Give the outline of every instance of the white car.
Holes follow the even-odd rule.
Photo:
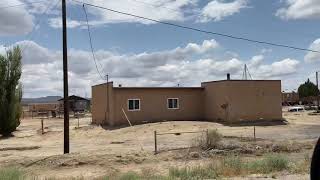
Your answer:
[[[304,111],[304,108],[302,107],[297,106],[293,107],[290,107],[288,110],[288,112],[295,112]]]

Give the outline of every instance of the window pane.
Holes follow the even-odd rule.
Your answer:
[[[168,99],[168,108],[173,108],[173,104],[172,99]]]
[[[134,101],[133,100],[129,100],[129,110],[133,110],[134,108]]]
[[[139,100],[135,100],[135,104],[134,109],[136,110],[140,109],[140,101]]]
[[[173,99],[174,104],[173,102],[173,108],[178,108],[178,99]]]

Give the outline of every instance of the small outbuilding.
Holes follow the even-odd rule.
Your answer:
[[[282,105],[281,84],[281,80],[232,80],[228,79],[219,81],[203,82],[200,87],[114,87],[112,82],[96,85],[92,87],[92,119],[93,123],[100,124],[115,125],[128,124],[128,120],[133,124],[138,124],[146,122],[170,121],[177,120],[218,121],[231,123],[233,122],[262,120],[278,120],[282,119]]]
[[[87,99],[79,96],[71,95],[73,96],[69,96],[69,110],[75,113],[80,112],[84,112],[90,108],[90,100]],[[62,111],[63,113],[64,98],[62,98],[58,100],[59,104],[59,115]]]

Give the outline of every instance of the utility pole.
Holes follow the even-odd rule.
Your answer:
[[[109,99],[109,76],[107,73],[106,77],[107,85],[107,96],[106,94],[107,100],[107,117],[106,115],[107,121],[105,122],[109,122],[109,116],[110,118],[109,114],[110,112]]]
[[[66,1],[64,0],[62,0],[62,20],[63,40],[63,67],[64,95],[64,154],[69,153],[69,107],[68,88],[68,70],[67,51],[67,30],[66,25],[67,27],[66,18]]]
[[[318,91],[317,96],[317,109],[319,112],[320,108],[319,101],[319,97],[320,93],[319,92],[319,88],[318,75],[318,71],[316,71],[316,82]]]

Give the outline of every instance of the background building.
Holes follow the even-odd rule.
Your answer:
[[[113,87],[113,82],[97,85],[92,87],[92,113],[93,123],[100,124],[115,125],[128,124],[128,120],[134,124],[149,122],[180,120],[196,120],[233,122],[253,120],[277,120],[282,119],[281,92],[281,81],[277,80],[222,80],[222,81],[203,82],[200,87]]]

